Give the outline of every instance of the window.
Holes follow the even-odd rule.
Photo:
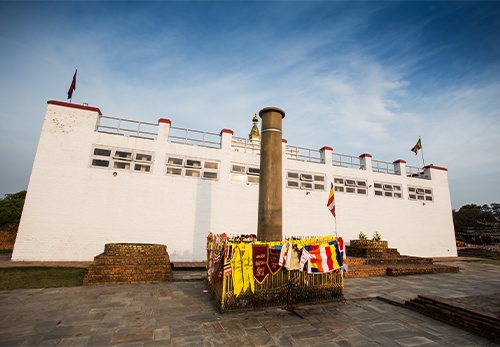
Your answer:
[[[374,195],[377,196],[389,197],[394,198],[401,199],[402,197],[401,191],[402,187],[402,186],[398,184],[379,182],[375,182],[373,183],[374,191]]]
[[[334,179],[334,190],[337,192],[343,192],[351,194],[363,195],[367,196],[367,184],[366,180],[352,179],[336,177]]]
[[[325,186],[326,176],[322,174],[309,173],[305,172],[287,171],[286,176],[286,187],[289,188],[305,190],[325,191]]]
[[[200,178],[210,180],[217,180],[219,176],[219,162],[211,160],[198,159],[186,157],[174,157],[167,154],[166,167],[165,175],[172,175],[189,177]]]
[[[230,182],[234,182],[250,184],[258,184],[259,182],[260,169],[258,167],[245,165],[241,164],[231,164]]]
[[[90,167],[101,168],[105,168],[115,170],[151,173],[154,159],[153,153],[117,148],[106,148],[95,144],[92,148],[90,163]]]
[[[432,189],[428,188],[416,187],[408,187],[409,194],[408,198],[410,199],[408,200],[419,201],[425,201],[432,202],[433,198]]]

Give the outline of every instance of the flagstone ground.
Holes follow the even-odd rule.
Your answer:
[[[419,295],[434,295],[450,298],[500,293],[500,267],[493,265],[458,261],[451,264],[460,266],[461,271],[457,273],[396,277],[373,277],[345,279],[345,302],[300,306],[295,309],[303,319],[280,308],[221,314],[217,309],[200,272],[174,271],[174,281],[155,284],[86,286],[82,287],[17,290],[0,292],[0,346],[265,346],[489,346],[494,344],[490,341],[407,309],[399,305]]]

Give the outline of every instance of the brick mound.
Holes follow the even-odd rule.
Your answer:
[[[454,273],[459,272],[459,267],[433,264],[432,258],[424,258],[405,256],[401,256],[397,249],[389,248],[387,241],[355,240],[351,240],[350,246],[346,246],[346,253],[349,255],[345,262],[349,267],[349,271],[343,274],[345,278],[349,278],[379,276],[395,276],[425,274],[448,273]]]
[[[83,281],[83,285],[110,284],[125,284],[148,283],[154,283],[173,280],[172,270],[166,246],[158,244],[111,243],[105,245],[105,252],[95,257],[93,264],[89,267],[88,272]]]
[[[445,298],[430,296],[419,296],[416,298],[405,302],[405,307],[435,319],[460,328],[466,330],[500,344],[500,293],[489,295],[472,296],[457,298]]]

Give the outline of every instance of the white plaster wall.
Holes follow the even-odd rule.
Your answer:
[[[229,134],[223,134],[223,149],[215,149],[167,142],[166,124],[161,124],[157,141],[95,132],[98,112],[50,104],[47,110],[34,163],[23,214],[12,258],[15,261],[86,261],[103,252],[105,243],[118,242],[161,243],[166,245],[172,261],[200,261],[205,259],[205,242],[207,233],[249,234],[257,232],[258,186],[232,182],[229,178],[231,162],[259,165],[260,156],[231,150]],[[314,163],[283,159],[283,235],[307,236],[331,234],[335,232],[335,220],[326,206],[330,184],[334,177],[363,178],[370,186],[374,180],[389,183],[402,183],[404,199],[396,199],[374,196],[372,187],[367,196],[336,193],[337,231],[347,242],[363,231],[370,237],[378,230],[390,246],[396,248],[403,254],[419,256],[456,256],[450,197],[446,171],[431,169],[432,181]],[[117,171],[117,176],[113,176],[113,170],[89,167],[92,144],[155,152],[153,171],[149,173]],[[187,177],[167,176],[164,172],[167,153],[221,161],[219,181],[210,181]],[[286,169],[327,174],[327,189],[323,192],[286,189]],[[407,199],[407,184],[433,188],[434,202],[424,204]]]

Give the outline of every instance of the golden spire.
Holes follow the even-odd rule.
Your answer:
[[[259,130],[257,125],[258,119],[257,115],[255,114],[253,118],[253,126],[249,135],[249,139],[252,141],[260,141],[260,137]]]

